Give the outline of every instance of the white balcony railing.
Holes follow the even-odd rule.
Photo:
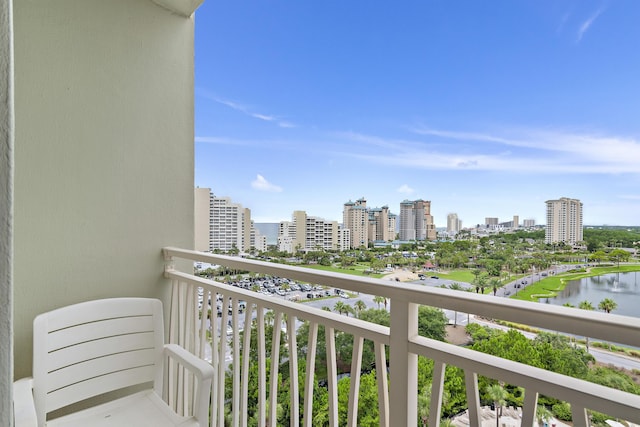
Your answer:
[[[602,339],[636,347],[640,346],[640,319],[506,299],[490,296],[313,270],[297,267],[165,247],[166,275],[173,282],[169,341],[182,345],[200,357],[210,359],[216,370],[212,393],[212,426],[225,426],[225,405],[231,405],[232,426],[246,426],[248,395],[257,391],[248,389],[251,335],[257,336],[258,385],[258,426],[270,425],[267,414],[276,414],[278,387],[278,372],[282,362],[279,347],[282,329],[286,330],[286,343],[289,355],[291,425],[313,426],[312,411],[316,346],[319,326],[325,326],[328,393],[328,419],[331,426],[338,426],[338,400],[335,331],[343,331],[354,335],[348,410],[348,426],[357,426],[359,386],[364,339],[374,343],[380,426],[413,426],[417,419],[417,357],[421,355],[434,360],[429,426],[438,426],[440,419],[445,365],[454,365],[464,371],[470,426],[481,426],[481,415],[478,388],[478,374],[524,388],[525,395],[522,419],[522,426],[533,426],[539,393],[570,403],[574,426],[581,427],[589,425],[587,409],[598,411],[623,420],[640,423],[640,396],[613,389],[446,343],[417,336],[418,306],[425,305],[530,325],[559,332]],[[221,265],[233,269],[265,274],[387,298],[390,302],[390,328],[197,277],[192,274],[177,271],[172,267],[174,258]],[[310,321],[304,384],[299,383],[296,319]],[[221,319],[213,314],[209,323],[206,315],[199,316],[198,297],[200,292],[205,302],[221,297],[223,308],[230,304],[231,310],[223,309]],[[274,310],[270,373],[267,379],[265,339],[265,310]],[[224,362],[229,345],[231,353],[231,388],[224,388],[228,365]],[[242,315],[246,321],[242,343],[238,327]],[[304,386],[302,414],[300,413],[299,388]],[[240,299],[247,302],[246,310],[241,314],[238,306]],[[230,321],[233,330],[228,342],[225,328]],[[390,355],[388,364],[385,359],[386,347]],[[255,328],[249,332],[254,318]]]

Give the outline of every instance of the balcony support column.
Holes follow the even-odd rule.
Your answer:
[[[12,0],[0,0],[0,302],[0,343],[6,344],[0,347],[0,425],[13,426],[13,400],[12,387],[14,373],[13,354],[13,193],[14,151],[13,51]]]
[[[418,306],[407,301],[403,301],[392,297],[390,307],[390,412],[393,416],[393,425],[415,425],[417,421],[417,355],[409,352],[409,340],[417,336],[418,314]]]

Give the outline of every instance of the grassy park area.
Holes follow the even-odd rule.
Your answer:
[[[331,266],[325,266],[317,264],[305,265],[306,267],[319,270],[335,272],[366,277],[377,278],[382,278],[385,274],[377,273],[367,273],[370,269],[369,265],[365,263],[359,263],[347,268],[342,268]]]

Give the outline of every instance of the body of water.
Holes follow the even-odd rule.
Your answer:
[[[558,293],[557,297],[551,298],[540,298],[540,302],[558,305],[569,303],[577,307],[583,301],[589,301],[598,311],[598,305],[603,299],[608,298],[614,300],[617,304],[617,308],[611,313],[616,314],[636,317],[640,317],[640,272],[626,272],[622,273],[612,273],[600,276],[596,276],[568,282],[564,290]]]

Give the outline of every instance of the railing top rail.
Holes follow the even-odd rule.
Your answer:
[[[636,423],[640,422],[640,396],[549,371],[455,345],[418,336],[410,341],[409,350],[413,353],[420,355],[478,373],[494,379],[502,380],[510,384],[524,387],[528,391],[534,391],[569,402],[579,402],[585,407],[605,413],[612,413],[621,418]]]
[[[341,331],[356,335],[372,341],[389,345],[390,331],[388,327],[364,321],[359,319],[338,314],[277,298],[261,295],[257,293],[210,280],[197,277],[189,274],[176,271],[166,272],[170,278],[217,291],[227,297],[234,297],[246,300],[247,302],[259,305],[269,309],[273,309],[301,319],[315,322],[323,326],[329,326]]]
[[[166,246],[163,251],[166,257],[174,257],[278,276],[321,285],[330,286],[373,295],[379,295],[390,299],[392,306],[394,300],[454,310],[538,327],[550,330],[597,338],[622,344],[640,347],[640,318],[582,310],[559,306],[535,303],[432,287],[428,287],[407,283],[399,283],[372,278],[359,277],[340,273],[330,272],[223,255],[212,254]]]

